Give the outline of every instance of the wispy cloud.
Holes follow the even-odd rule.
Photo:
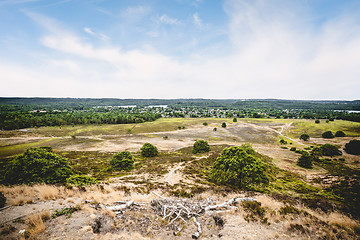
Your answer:
[[[0,1],[0,6],[3,5],[12,5],[19,4],[28,3],[41,1],[43,0],[2,0],[4,1]]]
[[[85,31],[83,32],[85,32],[104,41],[109,41],[110,39],[107,35],[100,33],[95,33],[94,30],[93,32],[91,28],[86,27],[82,29]]]
[[[156,20],[157,21],[161,23],[163,23],[173,25],[177,25],[181,23],[181,21],[180,20],[176,18],[172,18],[168,16],[165,14],[162,15],[157,17]]]
[[[202,26],[203,28],[203,23],[201,18],[199,17],[198,13],[194,13],[196,14],[193,14],[193,21],[195,24],[196,25],[201,28]]]

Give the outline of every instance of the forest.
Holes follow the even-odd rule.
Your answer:
[[[250,118],[307,119],[327,119],[331,121],[335,119],[339,119],[360,122],[360,101],[316,101],[282,100],[270,99],[266,100],[206,99],[110,99],[64,98],[0,98],[0,129],[5,130],[19,129],[32,127],[74,125],[89,124],[114,124],[139,123],[153,121],[161,117],[180,117],[194,118],[203,117],[226,118]]]

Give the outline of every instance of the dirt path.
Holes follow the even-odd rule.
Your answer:
[[[165,175],[164,180],[166,182],[171,185],[175,185],[174,184],[179,182],[182,177],[180,173],[175,171],[177,171],[181,169],[183,167],[184,163],[185,162],[180,162]]]
[[[291,122],[281,127],[281,131],[276,133],[280,134],[279,135],[288,139],[301,145],[302,145],[306,146],[307,145],[303,143],[298,141],[283,134],[283,131],[289,129],[293,122]]]

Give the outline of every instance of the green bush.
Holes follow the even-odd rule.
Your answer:
[[[322,136],[324,138],[330,139],[335,137],[333,133],[331,131],[327,131],[323,133]]]
[[[203,153],[208,152],[210,151],[210,147],[207,141],[201,140],[199,140],[194,143],[192,153],[196,154],[197,153]]]
[[[141,148],[140,151],[141,149],[141,155],[145,157],[154,157],[158,155],[158,151],[157,147],[149,143],[145,143]]]
[[[133,157],[130,152],[126,151],[122,151],[124,152],[120,152],[114,155],[112,159],[110,160],[110,164],[112,167],[113,168],[119,170],[130,170],[134,168],[134,161]]]
[[[312,164],[313,158],[309,153],[305,152],[303,152],[301,156],[299,158],[297,162],[297,165],[303,167],[303,168],[307,168],[311,169],[312,168]]]
[[[294,151],[295,152],[296,151],[296,147],[292,147],[291,146],[290,151]]]
[[[325,144],[320,147],[322,155],[327,156],[332,156],[330,157],[334,156],[339,155],[339,156],[343,154],[342,153],[339,149],[338,151],[338,147],[334,145],[329,144]]]
[[[305,141],[308,141],[310,138],[311,137],[307,134],[303,134],[298,138]]]
[[[209,124],[206,122],[204,122],[203,125],[206,126]]]
[[[67,180],[66,179],[67,184],[78,186],[90,185],[100,183],[95,178],[83,175],[76,175],[78,174],[70,176]]]
[[[280,144],[284,145],[287,144],[287,141],[283,139],[281,139],[280,142]]]
[[[319,118],[318,120],[317,118],[315,121],[316,124],[319,124],[320,122]]]
[[[350,142],[345,144],[345,149],[344,149],[347,153],[356,155],[360,155],[360,140],[350,140],[352,141],[348,141]]]
[[[223,122],[221,126],[221,127],[226,128],[226,126],[227,126],[225,122]]]
[[[49,147],[39,147],[37,148],[30,148],[26,150],[23,154],[16,156],[11,160],[6,168],[4,177],[5,183],[10,184],[25,184],[36,183],[40,182],[52,184],[57,183],[65,183],[67,178],[73,174],[71,167],[66,159],[52,152],[52,149]]]
[[[346,136],[344,132],[342,131],[338,131],[335,133],[335,137],[345,137]]]
[[[233,118],[233,122],[237,122],[237,118],[235,118],[237,117]]]
[[[242,146],[233,146],[222,150],[220,157],[214,162],[212,170],[210,172],[210,179],[218,183],[234,185],[234,186],[243,187],[254,184],[264,183],[268,183],[269,179],[265,174],[266,166],[257,156],[256,158],[256,153],[250,145],[243,144]]]

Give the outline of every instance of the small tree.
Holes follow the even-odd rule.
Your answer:
[[[226,128],[226,126],[227,126],[225,122],[223,122],[221,126],[221,127]]]
[[[124,152],[120,152],[114,155],[112,159],[110,160],[110,164],[114,169],[121,170],[126,170],[124,171],[130,170],[134,168],[133,163],[134,165],[134,161],[133,157],[130,152],[126,151],[122,151]]]
[[[206,122],[204,122],[203,125],[206,126],[209,124]]]
[[[158,155],[158,151],[157,147],[149,143],[145,143],[141,148],[140,151],[141,149],[141,155],[145,157],[154,157]]]
[[[352,141],[348,141],[350,142],[345,144],[345,149],[344,149],[347,153],[356,155],[360,155],[360,140],[350,140]]]
[[[39,147],[37,148],[31,148],[27,149],[24,153],[14,157],[9,163],[6,169],[4,178],[6,183],[11,184],[16,184],[45,183],[53,184],[56,183],[65,183],[67,178],[71,176],[73,173],[68,161],[63,157],[52,152],[52,147]]]
[[[312,164],[313,158],[309,153],[305,152],[303,152],[301,156],[299,158],[297,162],[297,165],[303,167],[303,168],[307,168],[311,169],[312,168]]]
[[[331,131],[327,131],[323,133],[322,136],[324,138],[330,139],[335,137],[333,133]]]
[[[343,154],[342,153],[339,149],[338,151],[338,147],[334,145],[329,144],[325,144],[320,147],[322,155],[327,156],[332,156],[330,157],[334,156],[339,155],[339,156]]]
[[[338,131],[335,133],[335,137],[345,137],[346,136],[344,132],[342,131]]]
[[[213,131],[217,131],[217,130],[216,126],[214,129],[213,127]]]
[[[240,187],[244,187],[249,185],[263,183],[268,183],[269,180],[265,173],[266,169],[266,165],[257,157],[255,152],[250,145],[243,144],[242,146],[233,146],[222,150],[220,157],[214,162],[212,170],[210,172],[210,177],[214,182],[225,184],[229,184]]]
[[[317,118],[315,121],[316,124],[319,124],[320,122],[319,118],[318,120]]]
[[[235,116],[233,119],[233,122],[237,122],[237,118]]]
[[[207,141],[201,140],[199,140],[194,143],[192,152],[195,154],[198,153],[203,153],[208,152],[210,151],[210,147]]]
[[[310,138],[311,137],[307,134],[302,134],[300,137],[301,140],[308,141]]]

